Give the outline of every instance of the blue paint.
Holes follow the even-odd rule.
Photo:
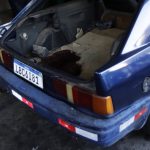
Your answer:
[[[123,131],[121,133],[119,130],[121,125],[139,112],[143,107],[150,108],[150,102],[149,97],[146,97],[141,99],[136,103],[126,110],[122,112],[121,112],[117,115],[108,119],[104,119],[91,116],[84,113],[67,104],[66,103],[47,95],[40,90],[34,87],[28,83],[19,78],[11,72],[7,71],[4,67],[0,66],[0,83],[4,83],[2,84],[4,85],[0,84],[0,88],[2,86],[6,86],[9,91],[14,90],[29,100],[34,104],[35,110],[38,113],[52,122],[58,124],[58,118],[61,118],[65,120],[71,124],[84,130],[98,134],[99,139],[98,142],[102,147],[106,147],[111,145],[113,144],[126,135],[132,131],[138,129],[142,127],[145,121],[149,115],[149,111],[148,111],[137,121]]]
[[[26,82],[21,79],[5,69],[4,67],[0,66],[0,82],[2,86],[9,89],[9,90],[13,89],[32,101],[35,106],[35,111],[39,113],[43,116],[57,124],[57,118],[61,118],[76,126],[86,130],[98,134],[99,138],[99,144],[105,147],[111,145],[129,133],[134,130],[142,127],[149,115],[149,111],[146,113],[137,121],[122,132],[119,132],[119,128],[121,124],[128,120],[141,110],[141,108],[146,107],[150,110],[150,92],[145,93],[142,88],[145,78],[150,76],[150,22],[147,26],[144,33],[139,36],[139,40],[142,37],[141,45],[139,45],[127,53],[123,52],[128,40],[131,36],[134,28],[136,24],[135,23],[143,9],[148,4],[149,0],[144,0],[140,2],[140,6],[133,20],[129,30],[125,37],[124,41],[120,43],[117,56],[108,64],[102,68],[98,70],[95,74],[95,81],[97,89],[97,94],[104,96],[110,96],[112,97],[115,110],[115,114],[113,116],[109,116],[107,119],[103,119],[101,116],[95,117],[77,109],[75,107],[68,104],[62,101],[55,95],[52,96],[53,91],[53,87],[51,84],[45,83],[45,85],[49,91],[49,95],[43,92]],[[15,28],[18,23],[34,9],[41,4],[42,0],[32,0],[12,21],[7,24],[0,26],[1,44],[5,49],[5,41],[9,35]],[[52,78],[46,74],[44,77],[49,81]],[[137,41],[133,41],[135,46]],[[142,29],[142,23],[141,26]]]
[[[113,102],[116,112],[117,113],[127,108],[141,98],[150,95],[150,92],[144,93],[143,88],[143,83],[145,79],[145,78],[150,76],[150,45],[150,27],[149,29],[150,23],[147,26],[144,33],[143,34],[139,36],[139,39],[142,35],[143,39],[143,40],[140,46],[135,49],[131,49],[131,51],[126,54],[123,54],[123,50],[126,45],[127,41],[130,37],[132,35],[132,31],[136,24],[135,23],[138,18],[140,15],[141,11],[145,11],[143,9],[147,4],[150,5],[147,0],[146,1],[142,1],[140,6],[131,25],[130,29],[124,41],[120,44],[118,56],[112,61],[104,67],[97,71],[95,75],[96,81],[97,91],[100,95],[109,96],[107,95],[112,96],[113,100]],[[142,20],[141,22],[141,29],[142,27]],[[133,43],[135,42],[134,40]]]

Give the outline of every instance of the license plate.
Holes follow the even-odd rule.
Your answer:
[[[42,73],[35,69],[15,59],[14,60],[14,66],[13,64],[14,68],[14,73],[18,75],[26,80],[39,87],[43,89],[43,77]]]

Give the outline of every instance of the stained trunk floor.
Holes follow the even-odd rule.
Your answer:
[[[120,36],[124,31],[116,28],[105,30],[100,30],[96,28],[90,32],[87,33],[80,38],[73,42],[73,43],[63,46],[59,49],[54,52],[57,53],[59,52],[64,55],[65,54],[61,52],[67,51],[68,54],[68,49],[74,55],[78,56],[79,58],[74,63],[74,65],[69,65],[70,63],[70,58],[67,65],[66,61],[67,61],[65,56],[65,59],[60,58],[60,54],[59,57],[58,62],[55,61],[55,65],[56,64],[61,62],[61,64],[65,63],[67,66],[68,67],[69,66],[68,70],[70,71],[70,69],[77,68],[77,66],[80,66],[81,68],[80,73],[79,73],[79,69],[77,70],[79,74],[78,75],[81,78],[86,80],[90,80],[94,75],[95,71],[101,67],[108,62],[111,58],[111,51],[113,43],[114,43],[118,36]],[[62,67],[66,69],[63,71],[67,72],[66,66],[65,68],[64,66]],[[55,54],[51,54],[51,56],[53,55]],[[75,64],[77,65],[75,68]],[[71,64],[73,64],[72,61]],[[49,60],[51,59],[52,57]]]

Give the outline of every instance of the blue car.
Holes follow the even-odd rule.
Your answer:
[[[0,11],[5,15],[0,15],[0,87],[10,92],[13,96],[50,121],[61,126],[73,133],[99,144],[103,147],[107,147],[112,145],[131,132],[135,130],[140,130],[143,126],[146,133],[150,135],[150,123],[149,119],[150,109],[150,19],[149,15],[150,7],[150,0],[54,0],[23,0],[10,0],[5,2],[4,7],[0,7]]]

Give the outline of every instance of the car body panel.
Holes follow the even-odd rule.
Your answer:
[[[58,120],[59,118],[63,119],[69,123],[70,124],[81,129],[92,133],[98,135],[98,141],[95,141],[103,147],[107,147],[110,146],[129,133],[134,130],[140,129],[143,126],[149,115],[150,103],[150,101],[148,97],[143,98],[126,110],[111,118],[107,119],[93,117],[80,111],[69,105],[44,93],[40,90],[34,87],[25,81],[24,81],[0,65],[0,83],[3,83],[3,87],[6,86],[7,89],[11,94],[12,90],[16,91],[24,97],[32,102],[34,107],[34,111],[40,114],[41,115],[54,123],[58,124]],[[130,123],[129,122],[135,115],[140,113],[140,111],[144,108],[146,108],[146,111],[136,120]]]
[[[150,63],[150,57],[149,59],[150,53],[150,47],[148,46],[146,47],[145,47],[140,51],[135,54],[132,55],[125,58],[115,65],[106,70],[96,74],[97,81],[96,83],[98,88],[96,89],[100,89],[99,92],[102,92],[112,96],[112,97],[115,101],[114,102],[115,109],[120,110],[126,106],[127,107],[142,97],[146,96],[150,94],[149,91],[145,93],[143,89],[143,84],[146,77],[149,77],[150,73],[150,67],[149,69]]]
[[[141,35],[137,34],[137,39],[141,37],[142,37],[143,41],[140,43],[143,44],[138,46],[140,47],[134,48],[132,47],[134,46],[136,41],[133,41],[131,44],[130,39],[133,37],[132,32],[137,24],[135,20],[141,19],[140,13],[146,10],[149,11],[150,4],[147,0],[145,1],[141,1],[141,5],[138,10],[129,31],[125,38],[125,40],[120,44],[119,51],[120,52],[117,57],[108,64],[96,72],[95,76],[96,80],[97,91],[99,94],[103,94],[104,96],[109,95],[111,95],[115,101],[114,102],[115,110],[116,108],[119,112],[124,106],[128,107],[129,106],[142,97],[145,96],[149,95],[150,93],[149,91],[145,93],[143,91],[143,85],[145,78],[149,77],[150,75],[150,71],[149,66],[150,64],[149,59],[150,47],[149,28],[150,22],[146,24],[146,26],[144,32],[139,32],[143,34]],[[133,49],[127,50],[130,41],[130,43],[131,48]],[[142,28],[142,19],[140,25]],[[131,46],[132,43],[133,46]],[[140,26],[139,28],[140,31]]]
[[[5,84],[6,88],[10,91],[15,90],[23,96],[28,99],[33,103],[35,107],[35,111],[39,113],[43,116],[47,118],[55,123],[58,123],[58,118],[61,118],[69,122],[69,123],[87,130],[92,132],[98,134],[99,139],[98,143],[103,146],[109,146],[111,145],[133,130],[141,128],[145,123],[149,115],[150,105],[150,91],[144,92],[143,86],[145,79],[150,76],[150,61],[149,28],[149,23],[146,27],[144,34],[138,35],[137,39],[142,37],[143,40],[141,45],[135,49],[130,44],[136,45],[134,40],[133,43],[129,42],[136,22],[140,14],[141,10],[147,9],[146,5],[150,5],[149,0],[144,0],[140,2],[140,6],[134,18],[128,33],[123,41],[119,47],[117,56],[115,56],[113,60],[107,64],[102,68],[96,71],[95,75],[95,79],[97,94],[103,96],[111,96],[113,100],[113,104],[115,109],[115,113],[111,116],[107,116],[106,115],[107,119],[100,115],[96,116],[92,114],[84,112],[68,103],[62,101],[63,98],[58,96],[56,92],[54,95],[53,87],[51,84],[47,84],[43,85],[48,89],[48,92],[44,92],[23,80],[18,77],[11,72],[7,70],[4,66],[0,65],[0,77],[1,85]],[[9,51],[8,47],[6,47],[5,42],[10,34],[15,28],[30,12],[42,3],[42,0],[31,0],[31,2],[10,22],[4,25],[0,26],[0,38],[1,46],[5,49]],[[140,111],[145,106],[148,110],[143,114],[139,120],[131,124],[129,121],[134,115]],[[59,76],[55,74],[49,74],[44,72],[45,79],[50,81],[53,78],[58,78]],[[122,125],[126,127],[124,130],[119,130]],[[74,83],[79,83],[80,81],[74,80]],[[133,49],[128,48],[128,43]],[[128,122],[128,127],[125,126]]]

